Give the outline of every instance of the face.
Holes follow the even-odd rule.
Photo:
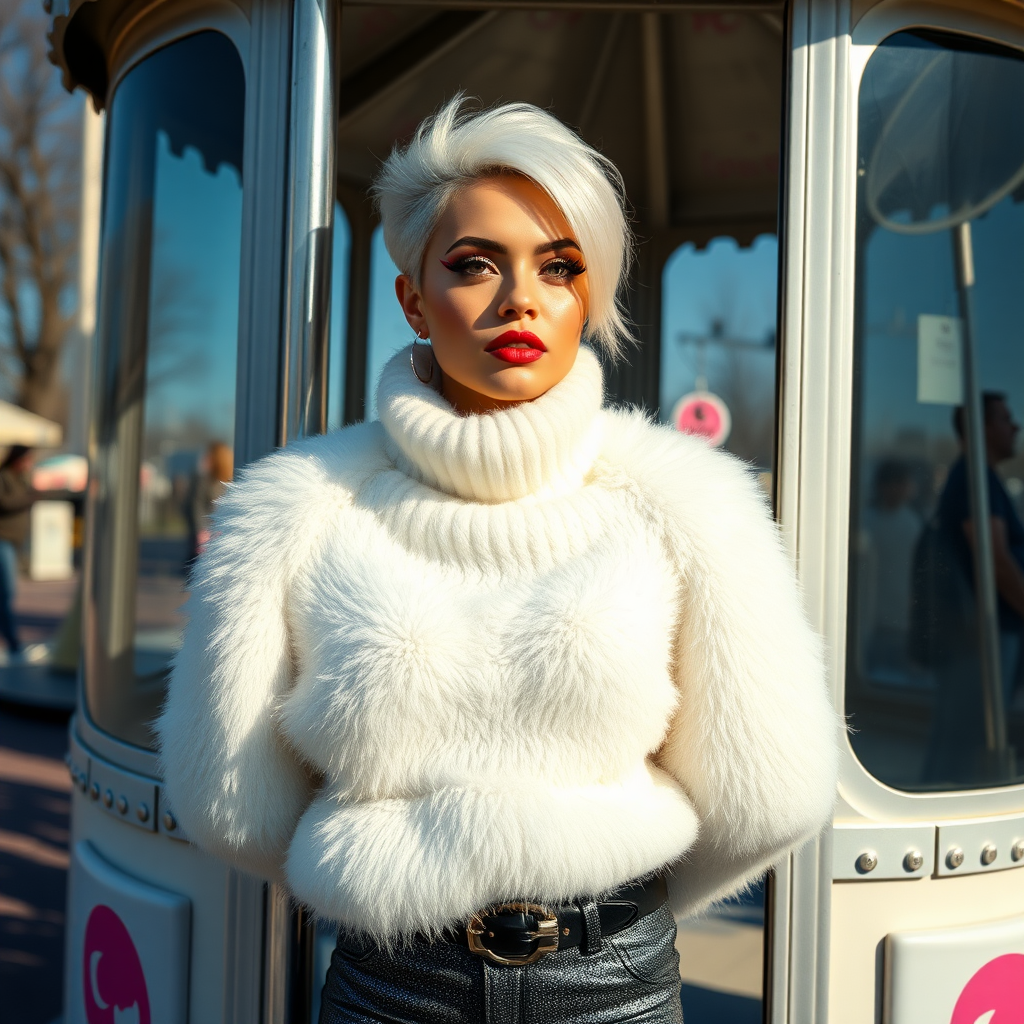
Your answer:
[[[1006,401],[998,400],[990,403],[985,421],[985,437],[990,459],[998,462],[1012,457],[1014,453],[1016,436],[1020,428],[1014,420]]]
[[[405,274],[396,280],[396,292],[410,326],[422,337],[429,337],[440,372],[443,395],[463,414],[485,412],[537,398],[561,381],[574,365],[587,312],[588,290],[584,255],[567,222],[548,194],[524,177],[510,175],[478,180],[460,191],[446,209],[425,250],[419,288]]]

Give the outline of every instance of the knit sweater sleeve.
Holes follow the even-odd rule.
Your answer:
[[[744,888],[784,852],[816,834],[830,819],[837,787],[839,722],[826,689],[821,642],[806,619],[793,568],[755,478],[739,460],[674,431],[646,426],[643,444],[626,429],[618,437],[643,493],[646,508],[664,537],[668,555],[677,567],[681,597],[673,666],[680,701],[655,761],[681,784],[697,810],[700,828],[697,842],[671,869],[670,896],[677,917],[692,914]]]
[[[184,642],[174,661],[166,703],[158,727],[165,791],[186,835],[200,847],[254,874],[271,879],[280,879],[287,848],[298,820],[311,797],[312,786],[306,770],[282,736],[276,721],[280,704],[293,682],[293,654],[288,612],[291,583],[313,549],[326,516],[319,514],[329,493],[328,470],[313,440],[279,451],[246,468],[221,499],[214,514],[212,538],[191,575]]]

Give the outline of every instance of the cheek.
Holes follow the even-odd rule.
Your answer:
[[[576,334],[580,331],[586,316],[586,301],[574,288],[562,287],[554,291],[547,304],[547,310],[550,321],[560,330]]]
[[[479,285],[469,288],[456,288],[445,290],[431,297],[427,313],[432,331],[458,336],[472,332],[480,317],[487,309],[492,301],[491,289]]]

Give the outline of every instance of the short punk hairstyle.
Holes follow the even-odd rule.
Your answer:
[[[551,114],[529,103],[512,103],[476,112],[463,111],[464,97],[459,95],[422,122],[408,145],[393,148],[370,189],[381,217],[385,245],[398,269],[419,284],[424,250],[446,206],[463,186],[479,179],[504,174],[522,174],[546,191],[561,211],[582,246],[588,273],[590,292],[586,337],[614,356],[632,336],[617,298],[631,259],[632,237],[626,221],[623,179],[615,166]]]

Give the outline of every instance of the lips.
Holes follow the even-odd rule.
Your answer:
[[[509,330],[500,335],[486,346],[485,351],[506,362],[519,365],[531,363],[540,358],[547,350],[541,339],[531,332]]]

